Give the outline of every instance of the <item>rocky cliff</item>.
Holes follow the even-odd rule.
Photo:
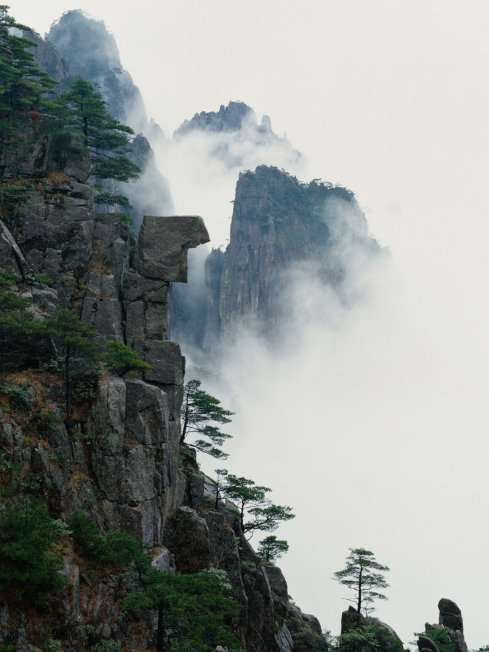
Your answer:
[[[70,308],[85,324],[93,326],[102,347],[107,339],[127,342],[151,366],[136,378],[103,375],[94,394],[75,396],[71,427],[65,424],[63,379],[49,363],[48,352],[33,350],[25,362],[13,372],[4,366],[1,387],[14,387],[27,399],[19,403],[0,391],[0,511],[24,497],[34,495],[48,505],[51,516],[63,523],[79,508],[89,515],[103,532],[115,527],[133,534],[151,548],[157,569],[190,572],[215,566],[226,571],[241,609],[233,626],[244,650],[260,652],[326,649],[316,620],[305,616],[288,602],[286,584],[278,569],[265,566],[244,539],[233,505],[212,506],[213,485],[199,472],[194,462],[182,460],[179,447],[180,409],[185,366],[178,344],[168,339],[168,296],[171,283],[187,280],[187,250],[209,240],[200,217],[145,217],[136,242],[118,215],[93,213],[89,159],[60,149],[57,141],[42,130],[42,116],[19,112],[13,118],[16,129],[16,148],[3,150],[0,156],[0,190],[16,187],[19,199],[1,204],[0,266],[10,274],[9,292],[27,302],[38,320],[46,319],[60,307]],[[97,649],[104,642],[126,651],[154,649],[156,625],[150,612],[130,616],[120,604],[132,581],[126,571],[109,568],[94,570],[73,546],[70,534],[65,531],[62,551],[67,588],[50,612],[42,612],[4,592],[0,594],[0,645],[23,652],[46,649],[47,641],[63,650]],[[293,628],[286,625],[293,615]]]
[[[194,346],[211,348],[221,338],[232,339],[238,329],[245,326],[273,341],[278,339],[291,314],[289,288],[298,276],[304,279],[303,291],[307,294],[307,284],[317,282],[331,290],[337,302],[346,307],[354,305],[361,297],[369,265],[382,254],[382,250],[374,238],[369,235],[366,219],[353,193],[347,189],[317,180],[304,184],[284,171],[271,166],[258,166],[255,171],[241,173],[236,187],[229,245],[224,252],[214,250],[206,261],[206,310],[205,325],[197,327],[181,303],[176,305],[174,330],[184,342]]]

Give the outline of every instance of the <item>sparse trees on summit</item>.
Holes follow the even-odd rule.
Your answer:
[[[339,583],[347,587],[353,593],[353,598],[348,598],[349,601],[355,604],[359,623],[362,610],[372,611],[374,601],[380,599],[384,600],[387,599],[385,595],[379,592],[379,589],[385,589],[389,586],[384,577],[385,572],[389,571],[388,567],[377,562],[374,553],[363,548],[351,549],[346,561],[345,569],[335,572],[334,577]]]

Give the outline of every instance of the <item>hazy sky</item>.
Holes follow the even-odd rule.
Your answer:
[[[324,333],[320,321],[310,320],[307,333],[282,361],[252,346],[233,353],[226,370],[232,384],[234,369],[240,408],[233,447],[233,469],[275,488],[275,501],[294,505],[298,517],[281,531],[291,542],[291,552],[282,561],[292,595],[303,609],[317,614],[324,626],[338,633],[344,591],[331,580],[333,572],[341,568],[349,546],[373,549],[381,562],[391,565],[389,601],[379,605],[377,615],[393,626],[407,643],[426,621],[436,622],[438,598],[452,597],[462,609],[469,648],[489,643],[485,559],[489,545],[488,500],[489,260],[489,204],[486,187],[489,170],[489,3],[485,0],[207,0],[141,0],[137,3],[107,0],[9,0],[13,16],[42,33],[67,9],[80,8],[105,21],[117,39],[122,61],[141,90],[149,113],[169,135],[183,120],[202,110],[214,110],[231,99],[247,101],[259,113],[269,113],[275,131],[286,136],[309,159],[304,178],[320,177],[352,188],[366,212],[372,233],[391,250],[395,268],[375,276],[371,301],[346,317],[335,333]],[[295,290],[294,305],[301,307],[300,288]]]

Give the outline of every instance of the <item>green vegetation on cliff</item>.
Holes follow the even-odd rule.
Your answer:
[[[19,503],[11,505],[0,516],[0,593],[9,592],[26,605],[33,604],[38,607],[47,607],[52,596],[60,592],[66,585],[66,580],[60,573],[62,566],[62,556],[55,546],[67,532],[62,523],[51,518],[45,505],[30,499],[25,499]]]
[[[45,73],[38,68],[30,49],[36,46],[34,42],[19,35],[12,29],[21,30],[28,29],[9,15],[7,5],[0,5],[0,142],[4,147],[14,132],[11,118],[14,111],[18,110],[27,111],[42,111],[46,104],[45,94],[55,86],[55,82]]]

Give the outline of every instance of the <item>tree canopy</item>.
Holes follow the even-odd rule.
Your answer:
[[[40,607],[46,607],[50,598],[65,587],[67,581],[59,572],[62,567],[62,558],[54,546],[60,535],[59,523],[51,518],[45,505],[28,498],[17,505],[8,508],[0,515],[0,591],[7,590],[13,591],[18,599],[26,601]]]
[[[376,561],[374,553],[363,548],[351,549],[347,557],[345,569],[335,572],[334,577],[339,583],[347,587],[353,595],[353,598],[349,598],[349,601],[355,604],[359,622],[362,609],[372,610],[374,601],[379,599],[383,600],[387,599],[385,595],[378,590],[385,589],[389,586],[384,577],[384,573],[390,569]]]
[[[271,563],[281,557],[290,549],[287,541],[279,539],[274,535],[269,535],[261,541],[258,547],[257,554],[265,561]]]
[[[118,181],[125,182],[138,176],[140,171],[137,165],[128,158],[130,138],[134,133],[130,127],[121,123],[109,115],[106,104],[99,91],[88,81],[80,77],[76,77],[66,91],[60,95],[52,105],[52,109],[59,121],[59,126],[66,132],[70,134],[74,142],[88,151],[92,162],[92,175],[99,179],[112,179]],[[102,192],[102,204],[110,200],[110,193]],[[123,203],[128,201],[122,197]]]
[[[276,529],[281,521],[285,521],[294,518],[291,507],[273,504],[267,497],[270,488],[256,485],[254,481],[247,478],[227,473],[225,483],[221,488],[222,493],[236,503],[239,511],[241,529],[245,532],[251,532],[256,530],[265,531],[272,531]],[[250,520],[245,520],[246,515]]]
[[[29,28],[16,22],[14,18],[8,15],[8,5],[0,5],[0,114],[4,117],[15,110],[41,110],[44,104],[45,93],[53,88],[56,83],[44,72],[39,69],[30,48],[36,47],[36,43],[17,34],[14,30],[28,30]]]
[[[220,400],[201,389],[201,382],[194,379],[188,382],[184,388],[184,398],[181,409],[181,435],[180,442],[192,447],[215,458],[226,458],[227,454],[220,449],[226,439],[231,439],[231,435],[222,432],[217,424],[225,424],[231,421],[232,412],[222,407]],[[191,436],[199,438],[188,441]]]

